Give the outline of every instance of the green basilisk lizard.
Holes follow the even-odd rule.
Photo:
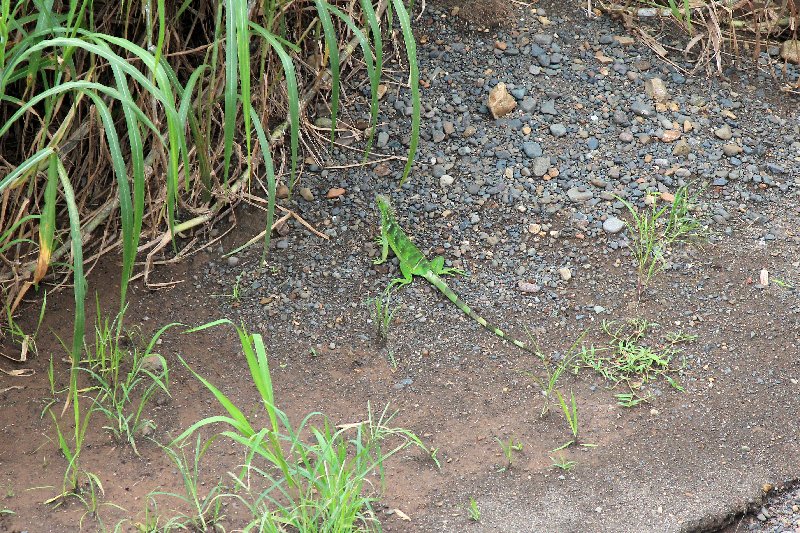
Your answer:
[[[444,257],[438,256],[429,262],[398,224],[395,214],[388,197],[377,194],[376,199],[381,218],[381,230],[378,239],[378,243],[381,247],[381,256],[374,261],[374,265],[384,263],[387,259],[389,248],[394,252],[399,261],[402,278],[393,279],[386,291],[396,285],[401,286],[411,283],[414,276],[421,276],[427,280],[468,316],[501,338],[508,341],[522,349],[530,351],[525,343],[510,337],[502,330],[488,322],[474,311],[465,303],[459,297],[445,282],[440,276],[457,274],[464,275],[465,273],[458,269],[444,267]]]

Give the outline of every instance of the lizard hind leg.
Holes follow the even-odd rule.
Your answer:
[[[430,261],[430,267],[433,272],[440,276],[445,275],[466,275],[466,273],[462,270],[454,268],[449,268],[444,266],[444,257],[438,256]]]
[[[400,262],[400,269],[403,277],[393,279],[387,288],[387,292],[395,287],[399,288],[412,282],[413,278],[413,269],[405,263]]]

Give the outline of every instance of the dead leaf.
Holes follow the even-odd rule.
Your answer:
[[[411,521],[411,518],[406,514],[399,509],[394,509],[394,513],[400,518],[405,521]]]

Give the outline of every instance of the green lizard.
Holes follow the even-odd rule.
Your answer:
[[[420,276],[426,279],[469,317],[501,338],[507,340],[522,349],[529,350],[525,343],[510,337],[502,330],[490,324],[467,305],[458,296],[445,282],[440,276],[457,274],[464,275],[463,271],[457,269],[444,267],[444,257],[438,256],[429,262],[424,255],[400,227],[389,199],[383,195],[377,195],[376,199],[381,218],[381,231],[377,241],[381,247],[381,255],[373,264],[385,263],[390,247],[399,260],[400,268],[403,277],[392,280],[387,291],[395,285],[401,286],[411,283],[414,276]]]

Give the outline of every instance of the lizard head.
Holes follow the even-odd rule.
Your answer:
[[[388,197],[382,194],[376,194],[376,203],[382,219],[388,218],[393,215],[393,211],[391,203]]]

